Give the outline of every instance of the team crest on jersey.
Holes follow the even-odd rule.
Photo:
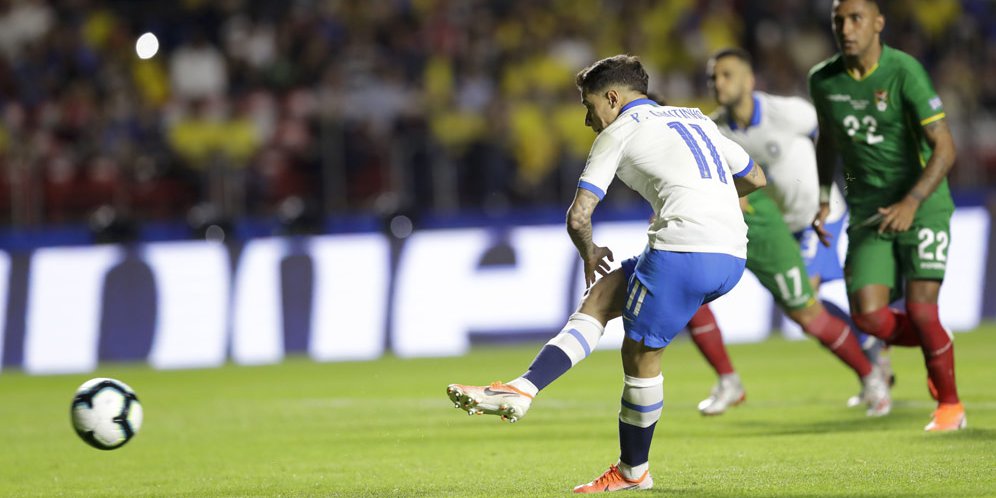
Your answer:
[[[775,159],[779,157],[780,153],[780,148],[777,142],[772,141],[765,144],[766,149],[771,158]]]
[[[876,107],[878,111],[883,112],[887,110],[888,91],[880,89],[875,91],[875,95]]]

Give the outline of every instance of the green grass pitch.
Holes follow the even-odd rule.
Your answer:
[[[540,395],[526,418],[513,426],[486,416],[470,417],[452,407],[444,392],[448,382],[484,383],[521,374],[538,348],[534,346],[482,347],[461,358],[405,360],[386,358],[375,362],[319,364],[296,358],[276,366],[162,372],[135,365],[109,366],[89,375],[33,377],[6,370],[0,376],[0,496],[566,496],[575,485],[596,477],[617,458],[617,414],[622,381],[617,352],[597,352]],[[928,434],[922,432],[933,406],[927,394],[920,351],[894,348],[893,361],[898,377],[891,416],[869,420],[861,410],[844,408],[845,399],[859,388],[855,378],[814,342],[788,342],[777,338],[758,344],[732,346],[729,351],[748,389],[747,403],[718,418],[701,418],[694,407],[714,383],[712,375],[689,341],[681,338],[664,353],[665,407],[650,456],[656,487],[642,495],[731,497],[752,496],[996,496],[996,326],[989,325],[957,337],[957,371],[961,394],[968,411],[969,429],[958,433]],[[76,386],[92,376],[118,377],[135,388],[145,408],[145,425],[135,439],[123,448],[108,452],[91,449],[76,437],[69,424],[69,403]]]

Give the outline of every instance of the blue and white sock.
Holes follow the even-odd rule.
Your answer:
[[[589,355],[597,345],[604,331],[604,327],[597,319],[582,313],[573,313],[564,328],[542,348],[525,373],[508,384],[534,396],[539,391],[543,389]]]
[[[626,375],[625,378],[619,417],[620,461],[619,470],[627,479],[638,479],[649,469],[649,452],[655,426],[661,415],[663,406],[663,375],[650,378],[639,378]]]

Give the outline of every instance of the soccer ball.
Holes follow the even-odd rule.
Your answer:
[[[134,392],[126,383],[110,378],[94,378],[81,385],[76,392],[71,405],[71,419],[77,434],[89,445],[102,450],[110,450],[118,448],[127,443],[140,429],[143,417],[143,410]]]

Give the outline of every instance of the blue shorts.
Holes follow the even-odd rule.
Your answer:
[[[626,336],[651,348],[663,348],[679,333],[684,330],[688,322],[700,306],[729,292],[739,281],[744,271],[746,260],[728,254],[672,252],[647,248],[641,255],[623,261],[621,266],[627,280],[627,297],[623,312],[623,324]]]
[[[839,220],[825,224],[825,229],[831,234],[829,247],[824,246],[819,240],[818,236],[812,227],[808,227],[794,234],[800,246],[802,258],[805,264],[807,273],[810,277],[819,276],[822,282],[827,282],[843,278],[843,272],[838,253],[838,246],[845,221],[847,217],[846,213]]]

